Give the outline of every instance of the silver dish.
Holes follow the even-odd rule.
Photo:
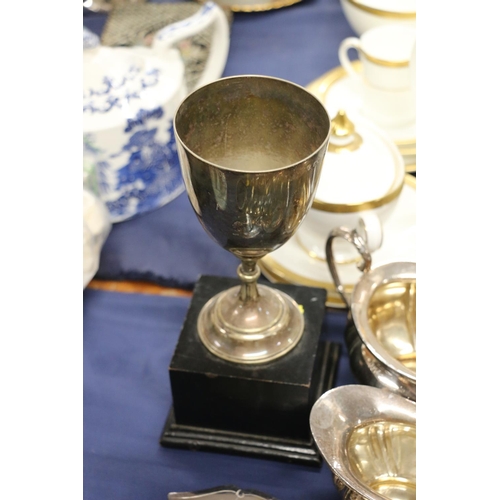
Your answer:
[[[349,385],[332,389],[321,396],[313,406],[310,416],[311,432],[320,452],[332,471],[335,484],[346,500],[416,500],[416,403],[385,389],[360,385]]]
[[[264,493],[253,490],[244,490],[231,485],[232,486],[219,486],[214,488],[192,492],[185,492],[179,493],[175,492],[169,493],[168,500],[239,500],[243,499],[248,500],[278,500]]]

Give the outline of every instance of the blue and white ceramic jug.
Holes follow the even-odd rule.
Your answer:
[[[178,159],[172,122],[176,109],[187,94],[184,64],[178,50],[172,45],[201,31],[214,24],[210,53],[196,87],[202,86],[220,77],[225,67],[229,45],[229,28],[226,15],[215,3],[208,2],[194,15],[183,21],[167,26],[157,33],[151,47],[106,47],[100,45],[98,37],[84,28],[83,43],[83,135],[84,185],[96,192],[105,203],[113,222],[119,222],[164,205],[185,191]]]

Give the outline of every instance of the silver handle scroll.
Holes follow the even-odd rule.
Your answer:
[[[326,247],[326,251],[327,263],[337,290],[347,307],[350,308],[350,302],[345,292],[344,287],[341,283],[335,262],[333,246],[333,242],[335,238],[341,238],[354,245],[358,252],[362,256],[362,261],[356,265],[361,272],[367,272],[371,270],[372,258],[366,242],[366,238],[359,234],[358,229],[349,230],[343,227],[339,227],[332,230],[327,238]]]

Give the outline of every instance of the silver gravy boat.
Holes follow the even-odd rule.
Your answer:
[[[315,402],[310,415],[311,432],[320,452],[332,471],[335,485],[345,500],[416,500],[416,403],[387,390],[363,385],[347,385],[338,387],[326,392]]]

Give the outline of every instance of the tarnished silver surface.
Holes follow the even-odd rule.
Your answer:
[[[310,416],[311,432],[321,454],[333,472],[335,483],[339,490],[344,492],[344,498],[351,500],[416,500],[416,403],[385,389],[359,385],[349,385],[332,389],[321,396],[313,406]]]
[[[237,76],[218,80],[197,90],[188,96],[178,109],[174,122],[180,160],[188,196],[202,226],[217,243],[240,258],[242,263],[238,271],[243,286],[225,292],[209,302],[200,315],[198,325],[201,340],[211,352],[229,361],[248,363],[261,363],[283,355],[296,345],[302,335],[303,321],[298,305],[287,296],[270,288],[255,284],[260,273],[256,261],[281,246],[294,234],[313,202],[329,137],[330,123],[328,113],[318,99],[298,85],[279,79],[261,76]]]
[[[328,265],[337,289],[350,309],[350,314],[354,326],[346,330],[346,340],[352,369],[359,380],[367,384],[392,390],[403,396],[416,401],[416,264],[409,262],[394,262],[371,270],[371,257],[362,238],[355,232],[336,227],[330,234],[326,244],[326,249]],[[363,259],[359,268],[365,272],[354,287],[349,304],[346,298],[337,272],[333,249],[333,240],[340,236],[355,245]]]
[[[168,500],[238,500],[242,499],[247,500],[278,500],[264,493],[251,490],[245,490],[232,486],[221,486],[205,490],[193,492],[184,492],[180,493],[174,492],[168,494]]]

